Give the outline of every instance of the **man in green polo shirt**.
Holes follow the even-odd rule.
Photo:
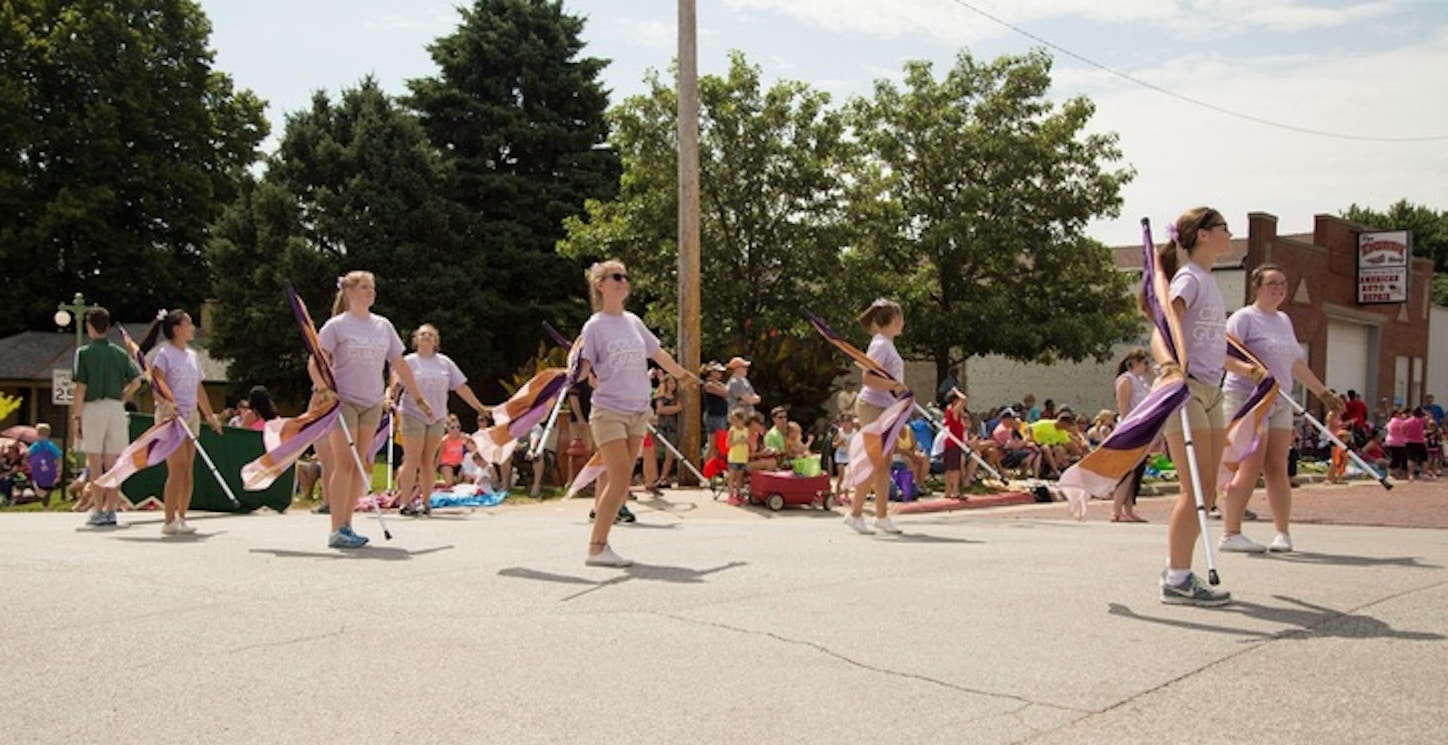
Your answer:
[[[1074,414],[1069,411],[1063,411],[1055,419],[1041,419],[1027,425],[1026,432],[1028,442],[1034,442],[1039,448],[1045,465],[1052,471],[1057,478],[1067,462],[1066,446],[1071,442],[1070,430],[1075,426]]]
[[[106,308],[95,307],[86,312],[86,329],[90,342],[78,350],[73,378],[75,382],[72,415],[81,449],[85,453],[89,478],[93,481],[112,467],[118,455],[130,443],[124,402],[139,388],[141,381],[138,368],[127,352],[107,338],[112,322]],[[86,523],[92,526],[115,526],[120,497],[118,489],[110,488],[93,495],[93,511]]]

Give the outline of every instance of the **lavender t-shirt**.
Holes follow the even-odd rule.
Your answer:
[[[1193,262],[1187,262],[1175,275],[1170,286],[1170,300],[1182,299],[1186,306],[1182,332],[1186,338],[1183,343],[1188,360],[1187,373],[1197,380],[1214,386],[1220,383],[1226,358],[1225,323],[1225,305],[1218,287],[1210,272]]]
[[[647,360],[661,349],[659,339],[633,314],[626,311],[618,315],[595,313],[583,327],[581,358],[590,361],[598,383],[592,395],[592,406],[614,412],[630,414],[650,411],[651,392],[647,371]]]
[[[384,398],[383,368],[386,362],[402,355],[404,348],[396,330],[387,318],[373,314],[361,319],[348,311],[328,319],[320,332],[321,346],[332,356],[333,372],[339,398],[359,406],[370,407],[382,402]]]
[[[173,396],[180,416],[188,418],[198,405],[198,388],[202,377],[198,358],[194,350],[177,348],[174,344],[166,343],[158,348],[151,363],[153,369],[160,372]]]
[[[1259,358],[1284,390],[1292,388],[1292,369],[1295,362],[1304,356],[1295,334],[1295,329],[1289,317],[1281,311],[1266,312],[1253,305],[1248,305],[1234,312],[1227,322],[1225,330],[1239,339],[1247,349]],[[1255,389],[1255,384],[1250,377],[1228,371],[1224,386],[1225,391],[1247,397]]]
[[[426,356],[414,352],[403,359],[412,372],[422,395],[434,413],[430,420],[415,402],[413,395],[403,395],[401,406],[404,414],[429,423],[435,423],[446,416],[449,391],[459,388],[467,382],[467,378],[453,361],[446,355],[438,353]]]
[[[904,381],[904,362],[891,339],[881,334],[876,334],[872,339],[867,349],[867,356],[876,362],[897,381]],[[859,395],[860,400],[877,407],[886,408],[894,404],[896,400],[894,396],[886,390],[864,385]]]

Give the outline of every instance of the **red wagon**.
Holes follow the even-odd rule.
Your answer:
[[[828,510],[831,493],[831,483],[829,475],[800,476],[791,471],[754,471],[749,474],[749,502],[756,505],[763,504],[776,512],[786,506],[810,506]]]

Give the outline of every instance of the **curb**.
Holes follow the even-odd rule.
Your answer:
[[[966,499],[937,498],[916,500],[909,502],[892,502],[890,508],[891,513],[906,514],[929,513],[1028,504],[1036,503],[1034,495],[1021,492],[1001,492],[992,494],[971,495]]]

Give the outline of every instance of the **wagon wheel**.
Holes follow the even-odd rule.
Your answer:
[[[751,492],[746,497],[748,505],[757,506],[762,504],[761,500]]]
[[[782,509],[785,504],[785,500],[783,495],[779,493],[772,493],[767,498],[767,505],[771,511],[778,511]]]

